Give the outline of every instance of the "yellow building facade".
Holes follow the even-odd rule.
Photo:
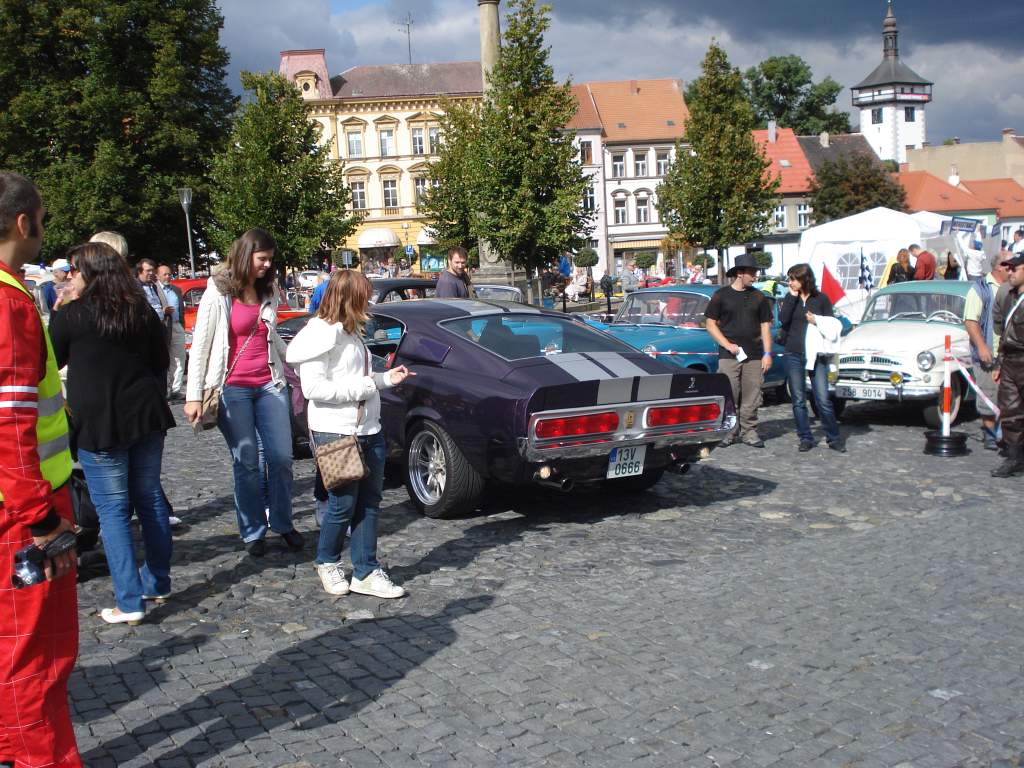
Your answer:
[[[440,139],[439,120],[444,99],[479,101],[483,97],[480,62],[459,62],[413,65],[356,66],[332,78],[328,76],[324,49],[281,52],[280,73],[295,84],[309,106],[310,119],[322,125],[321,141],[330,148],[331,161],[343,163],[345,177],[352,196],[352,208],[364,217],[354,234],[339,248],[358,255],[364,268],[399,265],[403,260],[421,271],[435,271],[443,266],[419,205],[428,183],[426,176],[429,162],[435,158]]]

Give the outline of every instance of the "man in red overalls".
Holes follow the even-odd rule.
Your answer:
[[[45,563],[47,581],[20,589],[12,588],[11,577],[15,552],[30,544],[42,547],[65,530],[73,530],[73,515],[67,483],[71,467],[67,426],[54,359],[35,302],[18,277],[22,265],[37,258],[42,242],[44,209],[37,188],[27,179],[15,173],[0,172],[0,765],[28,768],[82,766],[68,710],[67,683],[79,649],[74,550]]]

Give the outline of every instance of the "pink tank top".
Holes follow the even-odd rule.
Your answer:
[[[246,346],[246,341],[259,317],[261,305],[248,305],[233,299],[230,318],[228,367],[232,371],[224,383],[238,386],[259,387],[269,383],[272,379],[269,363],[268,340],[268,329],[266,323],[260,321],[257,330]],[[232,370],[230,367],[237,358]],[[244,344],[244,350],[239,355]]]

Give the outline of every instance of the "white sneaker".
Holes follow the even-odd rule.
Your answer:
[[[315,564],[323,586],[326,592],[332,595],[341,596],[348,594],[350,590],[349,584],[345,577],[343,569],[337,563]]]
[[[176,516],[172,515],[168,518],[170,527],[178,527],[183,524],[183,520]]]
[[[386,572],[379,568],[361,580],[353,576],[350,588],[352,592],[386,599],[403,597],[407,594],[403,587],[394,584]]]

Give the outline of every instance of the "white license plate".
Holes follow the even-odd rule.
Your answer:
[[[886,388],[882,386],[837,386],[836,393],[838,397],[848,399],[883,400],[887,397],[885,393]]]
[[[606,477],[610,479],[641,475],[644,469],[644,463],[647,445],[626,447],[613,449],[610,455],[608,468]]]

